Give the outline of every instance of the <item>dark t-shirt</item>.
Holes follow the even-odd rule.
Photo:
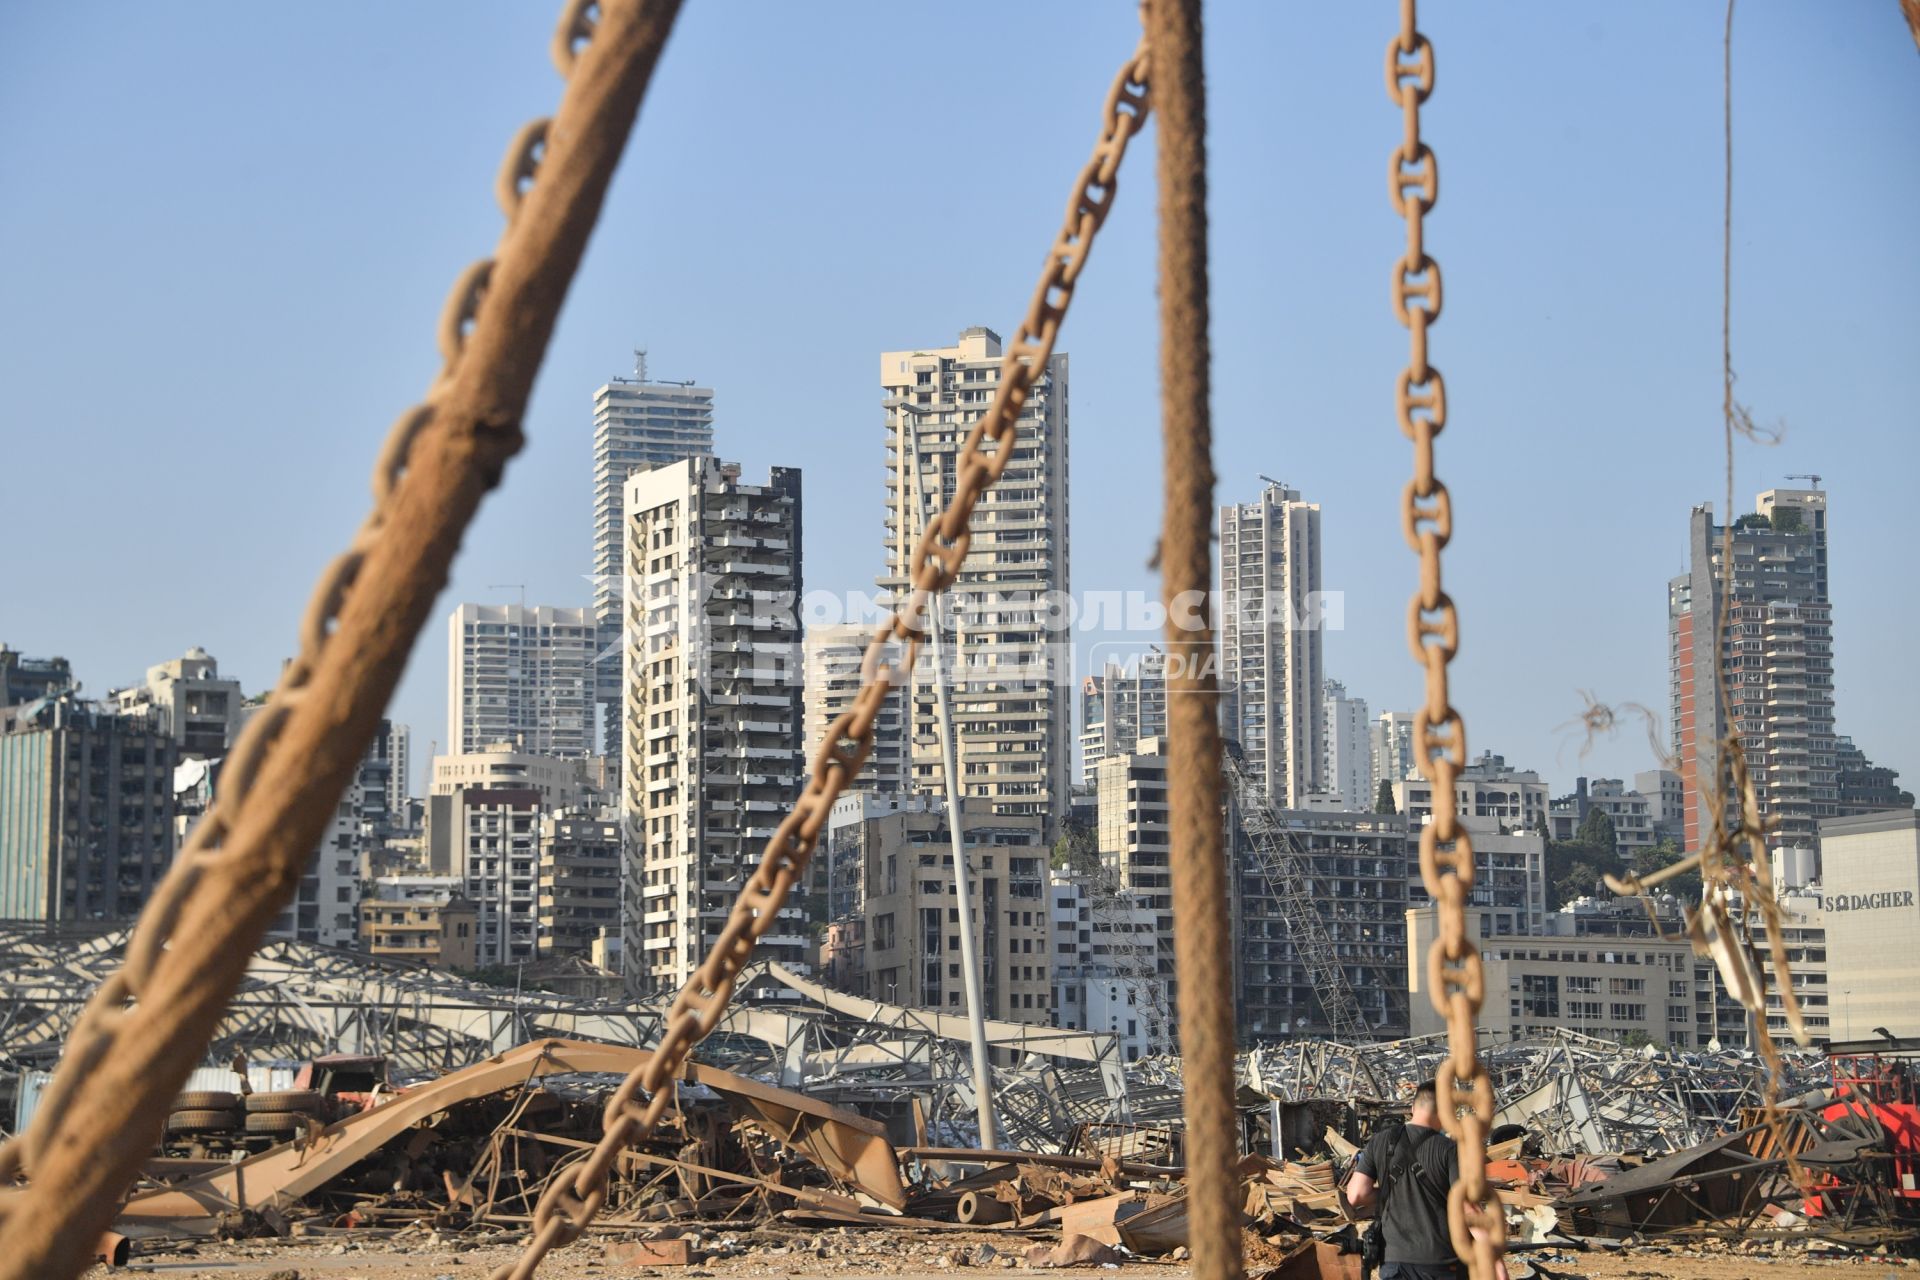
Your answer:
[[[1451,1241],[1446,1215],[1447,1193],[1459,1175],[1456,1143],[1442,1131],[1410,1124],[1390,1127],[1374,1135],[1357,1157],[1355,1168],[1375,1181],[1377,1195],[1384,1191],[1386,1199],[1375,1207],[1386,1238],[1385,1260],[1429,1266],[1445,1266],[1458,1263]],[[1396,1172],[1389,1178],[1385,1173],[1404,1134],[1405,1143]]]

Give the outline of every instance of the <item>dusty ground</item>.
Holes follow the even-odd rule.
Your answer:
[[[981,1280],[1001,1270],[1020,1275],[1025,1269],[1016,1261],[1028,1240],[1004,1235],[751,1231],[704,1236],[702,1244],[725,1255],[691,1267],[636,1268],[607,1261],[605,1240],[594,1237],[551,1255],[538,1274],[556,1280],[642,1275],[668,1280],[882,1276],[904,1280]],[[391,1280],[403,1276],[434,1280],[480,1280],[518,1252],[510,1245],[406,1234],[386,1239],[327,1238],[204,1244],[187,1251],[140,1254],[121,1272],[95,1268],[87,1279],[148,1275],[175,1280],[222,1280],[227,1277],[280,1280]],[[1578,1276],[1601,1280],[1858,1280],[1916,1280],[1920,1261],[1844,1254],[1809,1254],[1789,1247],[1782,1255],[1638,1247],[1619,1252],[1558,1252],[1532,1255],[1550,1280]],[[1116,1267],[1076,1269],[1063,1275],[1114,1276],[1121,1280],[1184,1280],[1189,1270],[1184,1263],[1142,1262]],[[976,1252],[984,1242],[993,1253]]]

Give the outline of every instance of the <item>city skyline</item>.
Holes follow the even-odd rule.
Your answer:
[[[450,24],[448,45],[404,87],[352,45],[357,23],[312,16],[314,41],[368,84],[364,112],[399,151],[372,160],[298,116],[310,72],[249,81],[250,120],[215,124],[199,116],[218,44],[145,16],[78,18],[107,78],[148,83],[152,107],[121,137],[100,111],[60,112],[69,95],[31,55],[51,34],[26,17],[0,57],[9,102],[42,102],[52,127],[20,145],[63,180],[23,194],[0,223],[47,258],[10,267],[17,306],[0,361],[18,393],[15,423],[57,422],[71,447],[114,458],[154,435],[198,441],[99,478],[101,498],[138,510],[127,484],[179,486],[212,467],[239,537],[200,538],[198,573],[115,578],[113,626],[98,604],[128,526],[54,526],[65,485],[23,486],[6,527],[66,529],[53,553],[4,569],[7,644],[69,657],[92,694],[136,682],[148,664],[199,643],[256,694],[277,673],[313,575],[361,512],[374,441],[427,377],[431,323],[446,277],[496,231],[484,194],[500,130],[429,98],[459,59],[482,59],[503,86],[500,116],[550,96],[549,70],[524,49],[544,42],[549,15],[493,12]],[[1718,17],[1636,6],[1585,31],[1587,57],[1549,74],[1521,54],[1553,29],[1521,7],[1454,16],[1447,86],[1432,102],[1432,129],[1449,147],[1448,200],[1432,220],[1453,287],[1447,374],[1456,401],[1458,535],[1448,569],[1468,633],[1455,677],[1472,744],[1542,771],[1561,791],[1575,774],[1628,778],[1655,762],[1637,725],[1579,757],[1580,690],[1611,704],[1665,704],[1665,581],[1685,565],[1685,511],[1723,498],[1717,407]],[[849,502],[815,505],[806,541],[810,581],[854,590],[873,581],[878,466],[870,355],[908,336],[940,341],[966,323],[1010,324],[1059,198],[1043,177],[866,222],[857,197],[801,209],[750,246],[738,269],[787,283],[757,309],[705,297],[706,253],[660,250],[737,236],[731,185],[689,212],[650,200],[654,175],[711,145],[723,159],[755,137],[707,79],[717,66],[771,67],[791,34],[785,14],[748,33],[694,11],[662,64],[661,93],[714,109],[644,117],[529,414],[530,449],[487,505],[437,609],[512,600],[484,584],[526,580],[530,600],[588,604],[580,557],[592,534],[579,497],[591,423],[586,394],[646,343],[657,375],[715,387],[718,450],[759,470],[805,431],[814,476],[844,475]],[[1394,334],[1384,286],[1396,241],[1375,170],[1396,123],[1379,96],[1377,30],[1366,14],[1222,12],[1212,26],[1220,262],[1215,350],[1222,500],[1244,495],[1258,471],[1281,474],[1324,506],[1327,587],[1347,592],[1347,631],[1328,636],[1326,661],[1374,711],[1411,709],[1419,692],[1401,621],[1414,573],[1391,512],[1403,468],[1389,406]],[[1735,363],[1759,419],[1789,426],[1778,449],[1740,445],[1736,498],[1818,470],[1848,512],[1832,533],[1837,723],[1878,763],[1914,769],[1900,727],[1920,712],[1891,644],[1910,607],[1867,577],[1879,559],[1911,556],[1914,534],[1898,514],[1903,328],[1917,265],[1884,251],[1917,190],[1913,174],[1880,162],[1915,91],[1892,18],[1837,10],[1814,31],[1805,13],[1744,14],[1736,42]],[[1152,410],[1149,202],[1122,199],[1062,342],[1074,352],[1083,432],[1077,449],[1074,583],[1150,590]],[[183,301],[192,324],[160,323],[142,298],[124,318],[152,335],[118,357],[149,394],[139,435],[68,391],[98,359],[89,326],[53,282],[117,275],[205,198],[199,185],[137,156],[147,132],[191,129],[246,155],[264,127],[312,156],[312,173],[258,167],[226,199],[247,218],[180,229],[206,270]],[[1102,84],[1130,30],[1096,39],[1069,15],[1029,15],[1060,48],[1004,51],[955,28],[897,88],[921,108],[860,127],[891,141],[967,104],[984,56],[1058,68],[1060,89],[1028,104],[1063,170],[1077,162],[1088,120],[1079,83]],[[424,739],[444,720],[445,669],[423,645],[389,713]],[[103,198],[70,219],[68,153],[97,156],[99,171],[156,185],[145,208]],[[1320,250],[1277,254],[1266,216],[1273,167],[1326,191],[1325,209],[1286,209],[1292,232]],[[1257,129],[1276,68],[1280,104],[1322,104],[1326,122],[1276,137]],[[890,264],[925,242],[965,238],[969,248],[900,291]],[[1614,198],[1571,210],[1546,194],[1600,164]],[[252,401],[319,365],[329,369],[260,431]],[[304,247],[281,279],[245,267],[291,235]],[[278,328],[250,322],[292,288],[314,303]],[[1618,209],[1658,201],[1673,212],[1653,227],[1620,223]],[[863,198],[871,180],[829,149],[835,179]],[[822,103],[823,127],[854,119],[852,92]],[[1606,387],[1573,378],[1601,349],[1612,359]],[[1547,253],[1547,227],[1585,246],[1574,262]],[[1520,153],[1543,157],[1541,179],[1515,169]],[[1514,96],[1551,103],[1536,114],[1509,111]],[[794,254],[816,236],[831,252]]]

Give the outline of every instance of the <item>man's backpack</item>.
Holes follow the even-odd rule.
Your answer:
[[[1394,1183],[1412,1173],[1415,1190],[1432,1209],[1437,1203],[1427,1180],[1419,1177],[1418,1150],[1425,1143],[1409,1140],[1407,1125],[1398,1126],[1385,1166],[1381,1169],[1375,1201],[1375,1215],[1359,1242],[1363,1277],[1370,1277],[1385,1261],[1387,1242],[1384,1221],[1389,1196]],[[1440,1212],[1445,1212],[1444,1199],[1437,1202]]]

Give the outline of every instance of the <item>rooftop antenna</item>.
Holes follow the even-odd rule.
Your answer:
[[[1783,477],[1787,479],[1802,479],[1810,481],[1813,490],[1819,490],[1822,476],[1814,473],[1804,473],[1802,474],[1791,474]]]
[[[524,610],[526,606],[526,586],[523,582],[513,584],[488,584],[488,590],[500,590],[512,588],[518,588],[520,599],[520,607]]]
[[[635,380],[643,383],[648,381],[647,362],[647,349],[643,347],[636,347],[633,352],[634,358]]]

